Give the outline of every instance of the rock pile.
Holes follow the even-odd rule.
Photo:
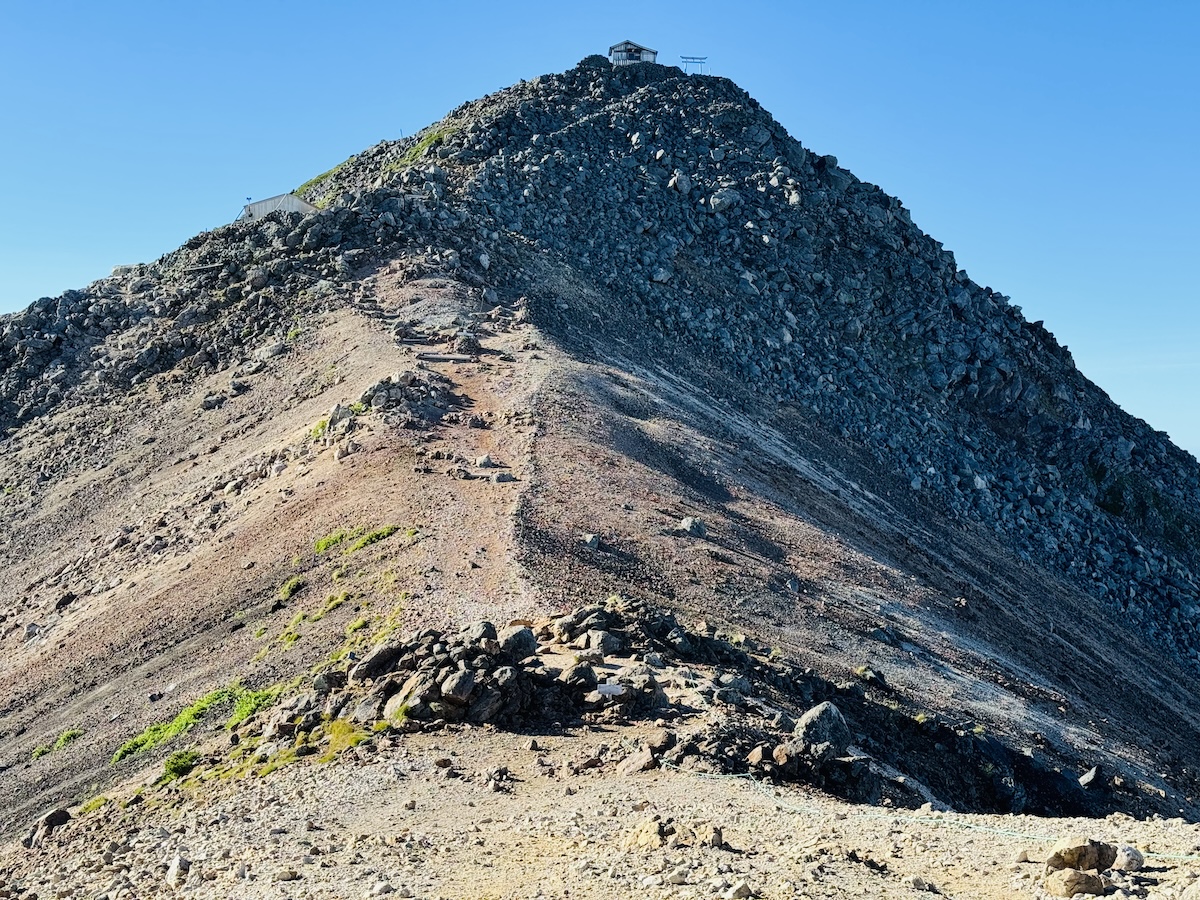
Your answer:
[[[964,810],[1056,813],[1130,806],[1133,798],[1089,795],[1073,781],[965,731],[934,722],[920,722],[866,695],[858,684],[835,685],[804,669],[751,652],[703,624],[688,630],[672,615],[615,597],[554,619],[514,623],[502,628],[480,621],[457,631],[425,630],[404,638],[384,640],[347,667],[332,668],[314,677],[310,690],[251,717],[236,731],[235,744],[248,760],[271,767],[278,761],[331,751],[334,733],[365,735],[485,727],[554,733],[582,726],[654,720],[660,728],[636,746],[622,747],[571,764],[578,772],[611,761],[626,775],[658,767],[814,784],[846,799],[918,807],[935,795]]]
[[[315,692],[300,703],[307,710],[316,710],[322,693],[324,716],[370,725],[383,721],[403,729],[425,726],[436,728],[459,722],[517,727],[535,722],[567,721],[589,713],[595,716],[642,716],[665,704],[665,696],[650,666],[627,655],[653,637],[644,620],[630,619],[605,606],[585,607],[535,630],[520,622],[498,630],[490,622],[477,622],[454,634],[428,629],[406,639],[381,643],[353,664],[343,679],[334,674],[320,676]],[[669,633],[680,629],[669,616],[662,617],[657,630]],[[297,711],[288,707],[275,714],[286,719]]]
[[[434,372],[405,371],[394,374],[364,390],[359,401],[360,407],[379,413],[386,413],[385,420],[394,426],[408,428],[424,428],[441,421],[444,417],[460,408],[460,400],[451,392],[449,379]],[[349,416],[350,410],[334,410],[330,420],[332,428],[336,420]]]
[[[1134,886],[1118,881],[1130,873],[1140,871],[1144,864],[1143,854],[1134,847],[1115,845],[1078,836],[1069,836],[1056,843],[1046,861],[1045,891],[1053,897],[1072,897],[1080,895],[1103,895],[1116,886],[1122,889]]]

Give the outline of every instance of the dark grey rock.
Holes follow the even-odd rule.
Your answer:
[[[692,641],[685,630],[679,627],[673,627],[665,636],[664,640],[674,648],[678,652],[686,655],[692,653],[694,649]]]
[[[831,702],[825,701],[807,711],[799,720],[794,730],[795,742],[801,746],[804,752],[819,763],[831,758],[844,756],[850,744],[852,737],[848,726],[838,707]]]
[[[500,630],[498,637],[501,650],[512,659],[520,660],[535,655],[539,649],[539,644],[536,637],[528,626],[511,626]]]
[[[622,650],[622,641],[618,636],[609,631],[601,629],[591,629],[585,633],[585,649],[596,650],[603,656],[615,655]]]
[[[385,642],[373,648],[356,664],[348,671],[348,679],[351,684],[375,678],[388,672],[405,651],[405,644],[398,642]]]
[[[475,677],[470,671],[460,670],[449,675],[441,684],[441,695],[446,702],[457,705],[465,705],[469,700],[475,688]]]
[[[345,686],[347,681],[347,673],[331,671],[317,674],[313,679],[313,690],[319,694],[326,694],[339,689]]]
[[[481,621],[472,624],[463,629],[461,633],[464,640],[468,642],[476,643],[484,641],[497,641],[497,632],[495,627],[492,623],[485,621]]]
[[[585,691],[595,690],[597,683],[596,673],[590,664],[583,663],[577,663],[562,672],[558,679],[564,684],[575,689]]]
[[[485,688],[471,704],[467,713],[467,720],[476,724],[481,724],[493,721],[504,706],[504,697],[497,688]]]

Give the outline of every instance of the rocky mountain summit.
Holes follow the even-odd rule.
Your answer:
[[[1074,367],[1070,354],[1038,323],[1028,323],[1006,297],[971,281],[940,244],[921,232],[898,200],[799,145],[745,93],[724,79],[687,77],[670,68],[650,66],[615,74],[597,59],[563,76],[542,78],[458,109],[416,142],[378,145],[307,188],[312,200],[370,207],[376,193],[410,189],[449,209],[430,214],[452,227],[461,217],[475,233],[446,249],[449,267],[487,272],[501,233],[525,238],[534,250],[554,255],[605,297],[604,310],[559,310],[562,328],[673,353],[702,379],[706,363],[752,392],[751,406],[794,405],[876,456],[881,464],[958,515],[983,520],[1010,537],[1019,551],[1077,575],[1098,596],[1190,657],[1195,652],[1198,478],[1196,460],[1114,405]],[[526,272],[506,264],[489,277],[492,283],[529,291]],[[434,166],[396,171],[423,143]]]
[[[171,254],[0,319],[0,539],[6,555],[0,665],[0,797],[18,833],[51,801],[65,809],[130,778],[171,798],[344,753],[392,752],[409,737],[497,728],[530,732],[677,723],[595,763],[627,778],[662,765],[782,785],[805,782],[852,801],[996,813],[1197,815],[1200,663],[1200,463],[1114,404],[1076,368],[1067,349],[1002,295],[973,281],[895,198],[802,146],[733,82],[650,64],[614,68],[593,56],[566,73],[539,77],[462,106],[416,136],[371,147],[297,190],[318,212],[275,214],[198,235]],[[97,813],[110,828],[127,825],[138,801]],[[194,755],[163,783],[162,758],[171,750]],[[40,846],[78,810],[27,841]]]
[[[801,146],[742,90],[723,78],[685,76],[672,68],[645,64],[616,72],[597,56],[564,75],[542,77],[465,105],[414,138],[379,144],[306,185],[301,192],[324,210],[304,219],[292,214],[199,236],[142,271],[40,302],[5,323],[2,393],[9,423],[21,423],[63,402],[80,402],[101,385],[127,386],[171,368],[229,367],[237,353],[279,330],[281,321],[380,259],[415,257],[415,265],[482,287],[487,304],[504,292],[530,295],[540,322],[591,343],[617,337],[630,353],[677,354],[692,378],[734,379],[756,415],[783,406],[814,417],[953,515],[984,521],[1010,539],[1017,551],[1072,574],[1100,599],[1189,658],[1196,659],[1199,476],[1195,459],[1119,408],[1076,369],[1068,350],[1003,295],[974,283],[940,244],[920,231],[899,201]],[[604,310],[571,308],[538,285],[523,257],[532,252],[603,296]]]

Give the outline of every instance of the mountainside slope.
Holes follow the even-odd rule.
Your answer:
[[[163,259],[5,318],[0,343],[4,574],[2,713],[3,804],[21,819],[46,802],[78,800],[137,763],[107,764],[125,740],[209,690],[239,679],[256,688],[346,664],[397,629],[543,616],[619,595],[773,648],[834,684],[857,670],[863,685],[836,688],[864,750],[924,783],[960,762],[993,752],[994,793],[951,778],[939,800],[969,808],[1195,811],[1200,465],[1118,407],[1076,370],[1067,351],[1002,296],[971,281],[893,198],[802,147],[732,82],[646,65],[614,70],[597,58],[465,105],[414,138],[377,145],[302,188],[318,214],[279,214],[200,235]],[[948,730],[901,741],[899,720],[935,713]],[[34,760],[33,750],[76,728],[88,736]],[[1102,762],[1104,789],[1084,792],[1073,779]],[[953,761],[933,748],[957,733]]]

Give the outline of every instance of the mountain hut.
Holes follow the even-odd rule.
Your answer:
[[[259,219],[273,212],[281,210],[291,212],[299,212],[305,214],[316,211],[316,207],[293,194],[289,193],[246,204],[238,217],[238,221]]]
[[[613,66],[629,65],[639,63],[656,63],[657,51],[639,45],[627,40],[609,47],[609,59]]]

